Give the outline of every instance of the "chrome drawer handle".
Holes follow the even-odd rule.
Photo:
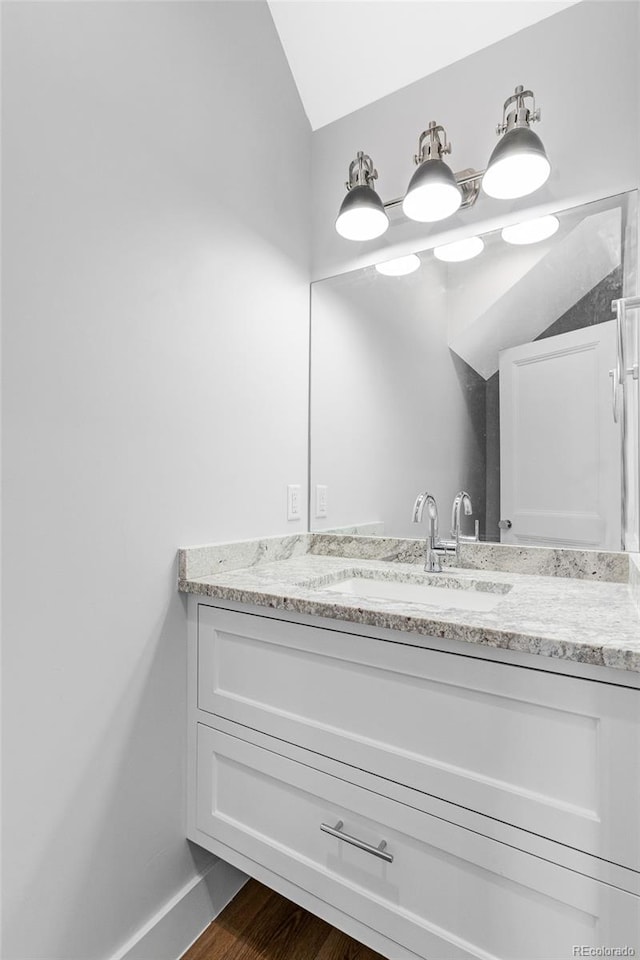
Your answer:
[[[343,825],[343,821],[339,820],[334,827],[324,823],[320,825],[321,831],[344,841],[360,849],[389,863],[393,863],[394,857],[386,851],[387,842],[383,839],[377,847],[376,847],[357,838],[347,834],[342,831]]]

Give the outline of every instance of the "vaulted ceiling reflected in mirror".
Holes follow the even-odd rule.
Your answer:
[[[463,534],[487,541],[604,549],[637,548],[637,473],[638,399],[636,326],[640,311],[628,311],[620,329],[611,302],[636,295],[636,193],[632,193],[569,209],[551,218],[485,234],[479,242],[416,252],[420,264],[410,273],[368,267],[313,283],[311,312],[310,529],[417,538],[425,533],[411,521],[415,496],[427,490],[438,502],[441,535],[448,538],[452,502],[459,491],[468,491],[474,512],[463,520]]]

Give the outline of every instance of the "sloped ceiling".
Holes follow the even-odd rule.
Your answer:
[[[496,256],[485,266],[480,260],[469,262],[464,284],[449,295],[448,345],[486,380],[499,369],[499,355],[502,350],[533,341],[615,269],[621,262],[621,208],[615,207],[588,216],[578,222],[563,225],[566,234],[558,240],[558,234],[547,243],[513,250],[508,262]]]
[[[272,16],[312,128],[316,129],[512,34],[569,6],[577,0],[409,0],[268,0]]]

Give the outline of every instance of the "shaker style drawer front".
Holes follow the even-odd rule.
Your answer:
[[[198,705],[201,710],[247,726],[378,775],[632,869],[640,869],[640,818],[628,798],[640,794],[639,765],[627,760],[640,755],[640,692],[608,685],[287,622],[199,606],[199,660]]]
[[[627,944],[639,949],[640,898],[464,829],[227,734],[198,725],[197,827],[202,833],[314,894],[419,956],[451,960],[474,957],[489,960],[563,960],[574,956],[574,945]]]

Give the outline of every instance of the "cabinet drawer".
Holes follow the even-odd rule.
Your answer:
[[[636,870],[640,869],[640,816],[631,798],[640,795],[640,691],[628,689],[314,627],[199,606],[198,708],[502,821]]]
[[[563,960],[574,956],[574,946],[628,946],[640,950],[640,898],[408,807],[340,779],[200,724],[198,730],[197,824],[200,831],[330,903],[419,956],[449,960],[474,957],[484,960]],[[383,839],[392,863],[321,830],[321,825],[335,826],[341,820],[342,830],[375,850]]]

